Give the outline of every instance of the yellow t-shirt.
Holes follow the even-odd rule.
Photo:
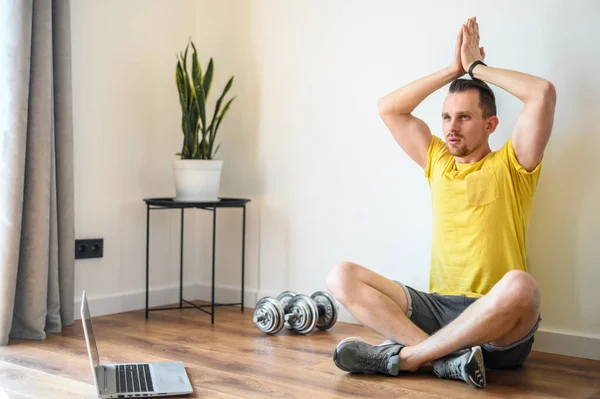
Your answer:
[[[432,195],[433,217],[433,236],[431,252],[430,279],[429,288],[431,292],[447,295],[465,295],[471,297],[482,297],[510,270],[527,270],[526,251],[527,230],[542,162],[532,172],[528,172],[518,163],[510,138],[500,150],[491,152],[478,162],[470,164],[458,164],[448,151],[445,143],[434,134],[429,147],[425,175],[428,179]]]

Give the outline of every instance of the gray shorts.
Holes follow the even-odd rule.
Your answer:
[[[461,314],[464,310],[478,299],[465,296],[447,296],[419,291],[396,281],[404,289],[408,299],[408,308],[407,315],[411,321],[425,332],[430,335],[448,324]],[[502,369],[518,367],[529,355],[534,339],[534,335],[540,325],[541,317],[538,317],[538,321],[526,337],[512,344],[505,346],[498,346],[488,343],[481,345],[486,368],[495,369]]]

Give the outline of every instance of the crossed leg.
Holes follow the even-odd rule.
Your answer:
[[[360,265],[350,262],[342,262],[332,269],[326,279],[327,287],[341,304],[359,321],[384,336],[406,346],[400,352],[400,366],[402,370],[413,371],[430,362],[461,349],[486,343],[503,346],[516,342],[526,336],[536,323],[539,315],[540,295],[535,279],[528,273],[520,271],[509,271],[492,289],[489,293],[475,302],[453,321],[430,336],[410,321],[407,316],[408,300],[402,286]]]

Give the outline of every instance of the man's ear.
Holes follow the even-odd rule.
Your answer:
[[[486,133],[489,135],[493,133],[496,129],[499,123],[499,120],[497,116],[492,116],[488,118],[486,122]]]

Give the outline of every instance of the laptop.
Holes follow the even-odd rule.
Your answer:
[[[92,371],[99,398],[157,397],[162,396],[184,395],[194,393],[182,361],[170,362],[131,363],[113,364],[101,364],[97,347],[85,290],[83,290],[81,305],[81,318]]]

